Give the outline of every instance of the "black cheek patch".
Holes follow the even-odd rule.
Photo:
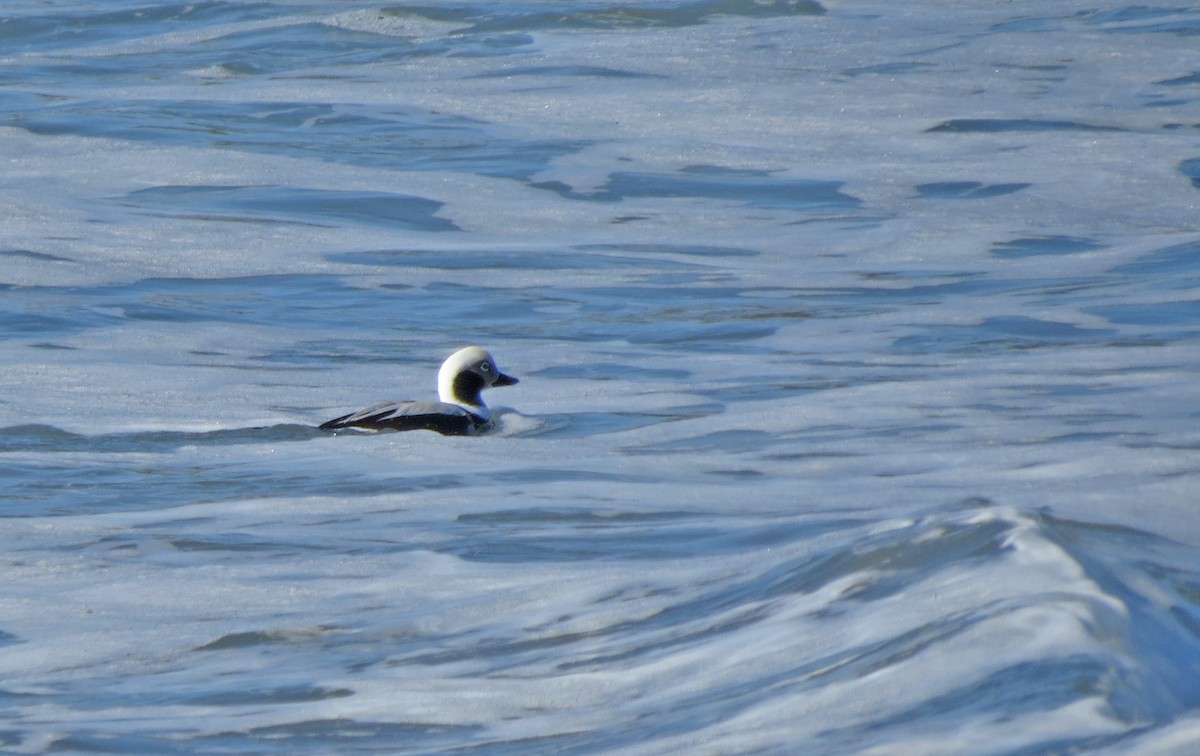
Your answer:
[[[485,385],[483,378],[475,373],[467,371],[458,374],[453,381],[453,389],[455,397],[458,401],[474,406],[482,406],[481,392]]]

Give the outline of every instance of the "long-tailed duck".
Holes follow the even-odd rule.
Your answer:
[[[347,428],[408,430],[427,429],[447,435],[466,435],[488,430],[492,427],[491,413],[481,397],[482,389],[517,384],[518,379],[500,372],[490,354],[480,347],[470,346],[457,351],[444,361],[438,373],[439,402],[425,401],[405,401],[380,403],[324,423],[318,427],[324,430],[335,430]]]

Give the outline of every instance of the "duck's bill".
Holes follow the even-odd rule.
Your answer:
[[[500,372],[492,385],[496,387],[513,385],[519,383],[519,379]]]

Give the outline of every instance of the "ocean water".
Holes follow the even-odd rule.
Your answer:
[[[0,746],[4,752],[235,753],[1196,753],[1200,742],[1200,10],[1190,3],[738,0],[431,2],[5,0],[0,22]],[[317,432],[319,422],[384,399],[432,399],[441,359],[476,342],[522,383],[489,393],[498,428],[481,437]]]

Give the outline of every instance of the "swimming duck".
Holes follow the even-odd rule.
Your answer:
[[[491,414],[480,393],[486,388],[508,386],[518,383],[518,379],[500,372],[489,352],[477,346],[469,346],[456,352],[446,359],[438,372],[438,392],[440,401],[405,401],[380,403],[326,422],[318,427],[323,430],[354,428],[378,430],[431,430],[447,435],[467,435],[489,430],[492,426]]]

